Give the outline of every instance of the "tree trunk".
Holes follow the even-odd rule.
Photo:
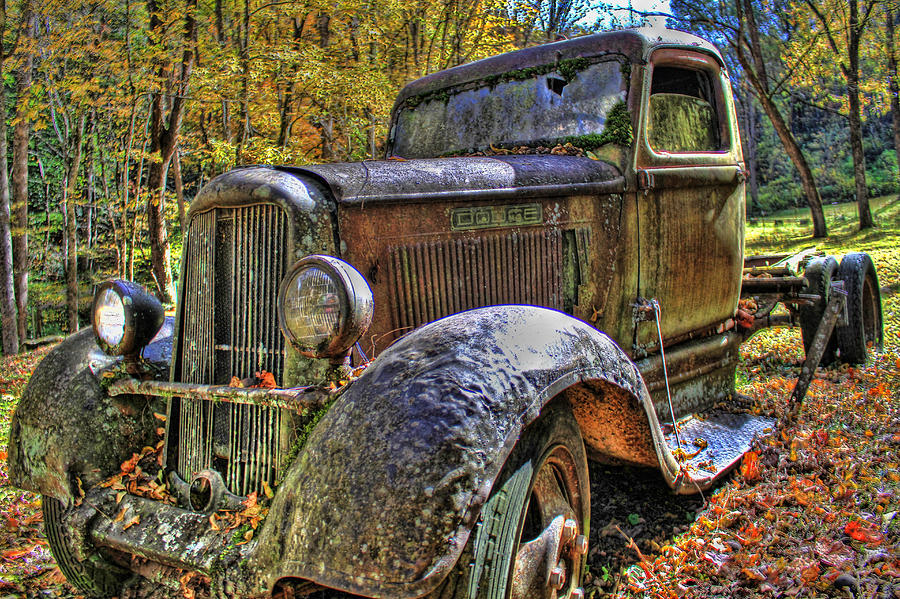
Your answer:
[[[23,341],[27,338],[27,315],[29,262],[27,229],[28,225],[28,151],[30,128],[27,116],[30,91],[32,80],[33,57],[30,49],[26,48],[22,53],[20,66],[16,73],[17,104],[16,111],[16,121],[13,134],[12,179],[12,216],[15,288],[18,317],[17,323],[19,339]],[[22,20],[22,29],[26,38],[31,38],[35,22],[35,18],[26,2]]]
[[[197,26],[194,14],[197,0],[187,0],[183,41],[184,46],[180,67],[174,79],[175,92],[171,98],[167,117],[164,103],[166,92],[161,87],[153,94],[151,103],[150,154],[159,156],[150,165],[148,180],[149,192],[147,206],[149,235],[151,248],[151,265],[157,288],[157,294],[162,303],[172,303],[175,297],[174,283],[171,272],[171,258],[164,207],[165,180],[170,162],[177,146],[189,83],[196,56]],[[159,17],[159,8],[155,0],[148,0],[147,5],[151,16],[150,27],[153,37],[158,38],[164,35],[165,26]],[[165,79],[169,70],[164,61],[159,61],[158,70],[161,82]]]
[[[744,79],[740,87],[741,91],[738,114],[739,122],[742,134],[743,156],[748,174],[747,184],[748,200],[749,205],[759,205],[758,195],[759,189],[758,181],[757,146],[756,110],[750,85]]]
[[[78,306],[79,296],[77,273],[77,224],[75,208],[75,201],[77,186],[77,178],[80,167],[82,152],[82,141],[85,123],[85,118],[82,114],[78,119],[74,132],[74,139],[69,154],[69,162],[66,175],[66,186],[63,200],[66,217],[66,264],[65,268],[66,288],[67,324],[69,334],[78,331]]]
[[[182,174],[181,172],[180,153],[176,150],[173,158],[174,176],[174,181],[178,208],[179,220],[179,224],[182,232],[182,236],[186,235],[187,228],[186,215],[186,205],[184,195]]]
[[[777,107],[769,96],[761,90],[757,89],[760,102],[766,114],[769,118],[786,152],[797,169],[808,205],[810,209],[813,222],[813,238],[827,238],[827,231],[821,199],[810,168],[801,149]]]
[[[732,0],[733,12],[737,20],[737,28],[718,23],[712,20],[702,4],[681,0],[672,0],[673,13],[686,15],[689,21],[713,26],[726,40],[737,57],[752,92],[756,97],[773,126],[781,142],[799,175],[806,202],[810,210],[814,228],[813,237],[822,238],[828,236],[820,196],[809,166],[800,147],[770,94],[767,58],[772,53],[766,52],[757,22],[757,12],[760,5],[750,0]]]
[[[10,196],[7,169],[7,147],[5,143],[0,143],[0,328],[2,328],[2,348],[5,355],[17,354],[19,350],[19,339],[17,325],[13,265],[13,253],[10,224]],[[0,35],[5,31],[6,13],[5,0],[0,0]],[[0,115],[6,115],[6,93],[4,87],[0,87]],[[0,140],[6,140],[6,121],[0,117]],[[3,67],[2,44],[0,44],[0,81],[2,81]]]
[[[858,0],[850,0],[850,21],[848,35],[848,66],[844,73],[847,80],[847,89],[849,105],[849,120],[850,138],[854,169],[854,176],[860,229],[872,228],[874,224],[869,206],[862,138],[861,109],[859,94],[859,46],[861,34],[858,17]]]
[[[51,218],[50,214],[49,185],[47,181],[43,164],[39,155],[37,161],[41,182],[41,186],[43,191],[45,222],[45,231],[43,247],[41,253],[40,265],[42,269],[46,268],[45,264],[50,246],[50,226]]]
[[[749,58],[744,50],[745,39],[731,43],[737,49],[738,59],[746,73],[755,94],[771,122],[784,148],[798,172],[806,200],[810,210],[813,223],[813,238],[827,238],[827,229],[820,196],[811,171],[802,150],[769,93],[767,68],[754,12],[754,5],[748,0],[744,0],[743,4],[738,0],[734,4],[747,23],[746,30],[749,37]]]
[[[171,254],[165,215],[165,182],[170,158],[165,160],[165,164],[155,161],[150,164],[148,178],[149,195],[147,207],[147,213],[148,231],[150,239],[152,273],[157,286],[158,296],[163,303],[171,303],[174,299],[174,284],[171,272]]]
[[[748,183],[751,200],[752,203],[759,205],[759,176],[758,153],[758,135],[757,108],[748,94],[746,104],[746,115],[748,147],[747,166],[749,172]]]
[[[238,37],[238,47],[240,71],[240,96],[239,100],[240,110],[240,123],[235,152],[235,160],[237,166],[245,163],[245,149],[251,135],[250,120],[250,103],[249,99],[250,79],[249,31],[250,27],[250,11],[249,0],[244,0],[241,25]]]
[[[894,147],[898,163],[898,172],[896,181],[898,185],[898,198],[900,198],[900,83],[898,83],[898,73],[896,56],[895,51],[894,17],[891,9],[888,6],[885,10],[887,40],[889,85],[893,131]]]

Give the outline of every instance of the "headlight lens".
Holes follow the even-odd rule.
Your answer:
[[[133,282],[121,280],[110,280],[101,284],[94,298],[93,309],[93,328],[99,345],[108,355],[126,355],[136,353],[152,340],[164,322],[164,309],[158,300],[141,286]]]
[[[106,288],[97,294],[94,304],[94,317],[96,333],[99,339],[108,345],[115,346],[119,345],[125,336],[125,309],[122,298],[112,288]]]
[[[279,314],[282,331],[290,342],[301,354],[312,357],[339,357],[345,354],[367,329],[371,322],[373,307],[371,290],[362,275],[346,262],[329,256],[314,255],[304,258],[293,267],[282,283],[279,294]]]

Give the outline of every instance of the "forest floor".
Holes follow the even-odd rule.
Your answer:
[[[874,214],[879,228],[859,234],[850,219],[843,218],[845,207],[827,207],[831,237],[815,244],[798,220],[775,227],[765,222],[748,227],[747,254],[797,250],[814,244],[831,255],[866,250],[875,261],[882,289],[885,336],[885,350],[865,367],[836,367],[818,370],[798,419],[791,426],[760,442],[732,475],[705,496],[674,496],[655,471],[591,465],[593,511],[586,588],[588,596],[649,597],[867,597],[900,599],[900,421],[900,201],[878,201]],[[11,412],[32,370],[49,349],[43,348],[0,362],[0,597],[76,597],[56,567],[42,529],[39,497],[10,486],[5,461]],[[753,398],[755,409],[775,415],[782,414],[804,355],[797,329],[765,332],[743,345],[738,390]]]

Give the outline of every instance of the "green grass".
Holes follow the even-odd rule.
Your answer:
[[[893,195],[870,199],[870,208],[876,223],[876,228],[862,233],[858,231],[857,207],[855,203],[832,204],[824,207],[828,238],[822,240],[812,238],[812,224],[809,210],[797,208],[784,210],[760,219],[748,220],[746,254],[774,251],[794,251],[811,245],[843,251],[831,253],[845,253],[852,250],[848,244],[853,243],[857,247],[868,247],[870,242],[886,244],[892,243],[900,231],[900,199]],[[781,221],[777,226],[774,221]]]

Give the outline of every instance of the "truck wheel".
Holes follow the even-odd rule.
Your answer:
[[[45,532],[53,555],[61,571],[69,583],[89,597],[112,597],[117,595],[125,579],[119,575],[122,569],[108,562],[98,552],[84,560],[77,558],[76,543],[73,533],[63,522],[62,515],[65,510],[63,503],[52,497],[42,496],[42,506]]]
[[[867,253],[852,253],[846,255],[841,262],[838,276],[844,283],[848,306],[848,325],[837,327],[836,334],[841,361],[852,364],[864,363],[869,355],[870,348],[881,351],[883,344],[883,329],[880,290],[874,265]]]
[[[445,582],[431,597],[476,599],[576,597],[580,586],[586,557],[590,506],[586,455],[578,426],[565,400],[556,400],[545,408],[540,418],[528,427],[517,443],[496,482],[461,560]]]
[[[800,306],[799,317],[802,339],[805,353],[808,353],[817,329],[824,314],[826,306],[830,298],[832,281],[836,280],[839,267],[837,260],[831,256],[814,258],[805,268],[803,274],[808,283],[801,293],[821,296],[820,300],[811,305]],[[820,363],[825,366],[835,361],[837,347],[836,335],[832,334],[828,342]]]

